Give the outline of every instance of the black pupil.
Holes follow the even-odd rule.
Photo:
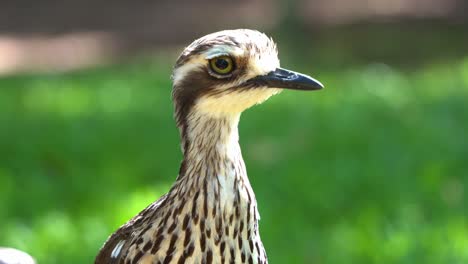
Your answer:
[[[229,62],[225,59],[216,59],[215,64],[217,68],[223,70],[229,67]]]

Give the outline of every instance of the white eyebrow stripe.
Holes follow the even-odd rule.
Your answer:
[[[231,54],[227,53],[214,53],[212,54],[208,54],[205,58],[209,60],[217,57],[224,56],[228,56]]]
[[[202,60],[198,59],[199,60],[192,60],[189,62],[184,64],[175,70],[172,76],[174,85],[176,85],[185,78],[188,74],[192,72],[201,66],[205,65],[206,62]]]
[[[210,59],[221,56],[225,55],[229,55],[240,56],[244,54],[244,50],[242,48],[228,45],[219,45],[207,50],[204,55],[206,59]]]

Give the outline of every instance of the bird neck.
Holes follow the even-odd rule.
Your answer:
[[[240,114],[212,115],[196,112],[188,116],[182,130],[182,147],[184,158],[178,178],[192,178],[212,180],[219,180],[220,178],[247,177],[244,163],[239,145],[238,126]]]
[[[163,208],[168,211],[160,213],[161,219],[158,226],[165,225],[172,231],[176,230],[178,226],[184,235],[183,243],[187,250],[194,249],[197,253],[193,253],[193,263],[205,263],[202,258],[207,259],[206,263],[236,263],[268,263],[259,232],[258,225],[259,216],[255,196],[248,180],[238,141],[238,125],[240,114],[228,115],[210,115],[194,112],[185,118],[181,129],[184,157],[178,179],[165,198]],[[178,235],[171,237],[171,245],[180,244],[183,242],[176,242]]]
[[[194,113],[187,119],[187,130],[183,138],[183,143],[184,159],[196,163],[206,161],[217,163],[225,161],[242,161],[242,157],[240,152],[238,130],[238,125],[241,114],[219,115],[214,116],[200,113]]]
[[[181,167],[177,183],[179,189],[183,188],[183,192],[189,194],[193,194],[201,190],[208,196],[207,199],[211,206],[219,208],[224,213],[230,213],[238,207],[252,215],[249,221],[256,222],[258,214],[257,210],[255,197],[249,181],[247,175],[239,144],[238,125],[241,114],[211,115],[196,112],[187,117],[186,121],[185,128],[182,132],[182,138],[184,158]]]

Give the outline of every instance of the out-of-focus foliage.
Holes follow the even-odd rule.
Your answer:
[[[390,64],[374,63],[369,60],[350,62],[339,41],[308,49],[308,41],[316,43],[319,36],[296,43],[290,39],[278,39],[283,66],[314,75],[327,86],[319,92],[286,91],[244,114],[240,125],[241,143],[250,178],[258,199],[261,216],[260,229],[271,263],[468,263],[468,257],[468,138],[468,56],[455,56],[459,43],[455,41],[439,45],[439,34],[430,37],[433,53],[444,47],[453,56],[422,58],[416,54],[430,54],[432,50],[416,49],[414,62],[406,50]],[[174,57],[162,56],[123,64],[65,74],[22,75],[0,78],[0,244],[25,250],[43,263],[91,263],[100,246],[111,232],[166,191],[175,179],[181,157],[178,136],[172,117],[170,72]],[[394,30],[394,43],[404,43],[405,31]],[[369,53],[378,55],[378,47],[368,46]],[[460,32],[449,32],[447,36],[455,40]],[[324,66],[327,55],[333,63]],[[406,49],[404,45],[390,50]],[[339,66],[340,55],[345,63]]]

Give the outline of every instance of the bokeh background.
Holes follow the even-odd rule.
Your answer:
[[[240,125],[241,145],[261,214],[260,229],[271,263],[440,263],[455,264],[468,262],[468,2],[459,0],[344,0],[160,1],[22,0],[0,1],[0,245],[25,250],[43,264],[66,263],[90,263],[109,234],[131,217],[168,190],[176,177],[181,157],[178,134],[172,116],[170,73],[172,66],[182,48],[195,38],[221,29],[246,27],[264,31],[278,42],[282,66],[311,74],[326,84],[326,90],[308,93],[286,91],[244,114]]]

